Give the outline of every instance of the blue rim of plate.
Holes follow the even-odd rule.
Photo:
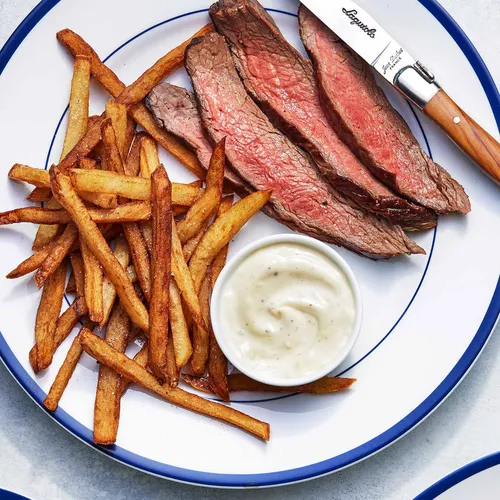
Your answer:
[[[500,278],[486,313],[476,334],[460,360],[436,389],[416,408],[391,428],[364,444],[343,454],[321,462],[285,471],[257,474],[228,474],[210,473],[180,468],[145,458],[116,446],[105,448],[93,444],[91,431],[85,427],[60,408],[53,415],[42,406],[45,394],[18,361],[10,349],[4,338],[0,334],[0,357],[13,376],[38,405],[68,431],[95,449],[125,464],[148,473],[178,481],[199,485],[230,488],[247,487],[277,486],[307,480],[331,473],[354,464],[372,455],[395,442],[421,422],[436,409],[457,386],[472,366],[484,347],[492,332],[500,313]],[[444,28],[454,40],[467,58],[482,86],[493,112],[497,125],[500,131],[500,94],[483,60],[468,37],[445,9],[435,0],[418,0]],[[42,0],[23,21],[14,32],[0,51],[0,75],[19,46],[37,24],[61,0]]]
[[[456,470],[435,483],[423,492],[417,496],[414,500],[432,500],[453,487],[471,477],[477,474],[500,464],[500,452],[496,452],[476,460]]]
[[[9,491],[2,489],[0,489],[0,500],[29,500],[28,498],[19,494]]]

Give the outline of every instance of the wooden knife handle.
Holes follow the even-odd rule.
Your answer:
[[[500,183],[500,144],[487,132],[461,109],[447,94],[442,88],[427,104],[424,108],[424,112],[438,124],[454,141],[465,152],[488,174],[498,183]]]

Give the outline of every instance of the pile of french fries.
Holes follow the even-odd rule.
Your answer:
[[[30,365],[37,374],[51,366],[53,355],[79,322],[83,325],[71,344],[44,403],[51,412],[55,410],[84,351],[100,363],[94,410],[94,442],[108,446],[115,442],[118,430],[121,397],[131,383],[137,383],[173,404],[234,425],[264,440],[270,437],[270,425],[222,404],[206,399],[178,387],[179,380],[198,390],[215,395],[228,403],[230,391],[278,391],[282,389],[261,384],[239,374],[228,376],[227,362],[211,329],[210,300],[212,288],[225,264],[229,242],[253,215],[268,202],[270,192],[256,192],[233,204],[233,195],[224,195],[225,140],[216,145],[208,172],[204,171],[193,153],[158,125],[142,101],[154,86],[183,64],[185,48],[191,40],[212,30],[210,24],[159,60],[127,88],[81,37],[66,28],[56,36],[74,57],[74,71],[71,86],[68,124],[59,164],[52,166],[49,172],[16,163],[9,172],[10,179],[34,185],[28,200],[47,203],[43,209],[32,205],[0,214],[0,225],[24,222],[40,224],[33,246],[34,253],[6,276],[11,280],[35,272],[34,279],[42,290],[35,326],[35,343],[29,354]],[[189,185],[172,183],[158,157],[158,143],[201,179]],[[100,116],[89,116],[89,85],[92,76],[113,96]],[[288,390],[313,393],[332,393],[351,386],[355,379],[325,378],[317,382]],[[133,359],[126,355],[127,347],[138,337],[144,338],[143,346]],[[71,306],[61,314],[64,293],[75,296]]]

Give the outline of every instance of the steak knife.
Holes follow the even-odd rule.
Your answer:
[[[370,15],[351,0],[300,0],[304,5],[328,26],[339,37],[391,84],[440,126],[463,151],[496,182],[500,184],[500,144],[487,132],[460,108],[438,84],[434,76],[423,64],[416,60],[375,21]]]

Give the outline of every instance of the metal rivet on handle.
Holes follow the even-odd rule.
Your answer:
[[[461,121],[460,117],[456,116],[453,120],[455,124],[459,124]]]

